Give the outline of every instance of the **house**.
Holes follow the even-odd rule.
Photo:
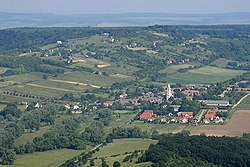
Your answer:
[[[167,61],[166,59],[166,62],[168,65],[173,63],[173,61],[168,59]]]
[[[75,106],[74,104],[73,109],[76,110],[80,109],[80,107],[76,105]]]
[[[217,116],[214,121],[216,122],[214,123],[223,123],[225,121],[223,119]]]
[[[127,96],[127,94],[126,93],[123,93],[118,97],[122,98],[126,98]]]
[[[66,109],[70,109],[71,108],[70,104],[65,104],[64,106]]]
[[[207,114],[212,114],[216,115],[216,114],[218,111],[218,109],[208,109],[207,112]]]
[[[180,107],[182,106],[178,105],[170,105],[170,107],[174,109],[175,112],[178,112]]]
[[[60,44],[58,45],[62,44],[62,41],[57,41],[57,44]]]
[[[202,121],[206,124],[209,124],[210,122],[210,120],[209,119],[205,119]]]
[[[116,40],[112,37],[111,37],[106,40],[110,43],[114,43],[115,41]]]
[[[115,101],[107,101],[102,104],[106,107],[109,107],[113,105]]]
[[[212,114],[209,113],[205,114],[205,119],[211,120],[212,121],[216,118],[215,114]]]
[[[179,122],[184,124],[187,123],[188,123],[188,118],[182,117],[184,118],[180,118]]]
[[[193,117],[193,112],[179,112],[177,113],[178,117],[182,117],[191,118]]]
[[[103,36],[107,36],[111,35],[107,32],[104,32],[100,34]]]
[[[170,120],[172,123],[177,123],[178,121],[179,120],[175,117]]]
[[[139,116],[140,120],[144,120],[153,121],[155,116],[157,115],[153,113],[155,111],[151,110],[146,110]]]
[[[140,99],[147,101],[151,103],[162,103],[163,102],[163,98],[161,97],[144,97]]]
[[[181,92],[183,93],[181,94],[183,94],[187,96],[191,96],[198,95],[200,93],[199,90],[185,90]]]
[[[162,123],[166,123],[167,121],[167,119],[165,115],[163,118],[161,118],[160,122]]]
[[[40,103],[36,103],[34,107],[37,108],[41,108],[42,106],[42,104]]]

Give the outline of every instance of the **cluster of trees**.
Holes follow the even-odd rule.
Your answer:
[[[250,166],[250,142],[242,138],[218,137],[196,136],[189,136],[186,134],[170,134],[168,135],[161,135],[159,142],[155,145],[151,145],[145,153],[139,160],[141,162],[145,162],[150,161],[154,163],[152,166],[156,167],[165,166],[176,166],[180,161],[188,166],[192,166],[192,164],[202,164],[200,166],[216,165],[221,166]]]
[[[114,139],[127,138],[146,138],[150,136],[150,134],[148,132],[144,131],[138,127],[133,127],[129,128],[123,127],[118,127],[113,129],[111,134],[108,136]]]
[[[2,76],[6,76],[24,74],[30,72],[43,72],[49,74],[55,74],[53,75],[63,74],[64,72],[65,71],[61,68],[58,67],[64,67],[65,65],[64,63],[60,64],[59,62],[55,62],[47,60],[45,61],[37,57],[28,57],[8,56],[0,56],[0,66],[10,68],[5,72],[2,74],[0,75]]]
[[[20,147],[22,148],[19,149],[23,151],[18,151],[18,149],[14,147],[13,143],[15,139],[19,137],[25,132],[27,132],[37,130],[42,126],[46,125],[50,125],[54,124],[55,120],[55,116],[57,111],[57,108],[50,106],[38,109],[34,109],[30,111],[27,111],[21,112],[18,108],[16,104],[8,104],[0,113],[0,118],[2,122],[3,125],[4,123],[4,128],[1,128],[0,133],[0,164],[13,164],[15,157],[16,152],[18,153],[27,152],[27,154],[32,146],[32,144],[28,143],[27,145]]]

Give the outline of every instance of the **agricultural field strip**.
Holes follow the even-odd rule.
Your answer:
[[[90,84],[83,83],[79,82],[69,81],[63,80],[49,79],[51,81],[65,83],[77,85],[84,86],[89,86],[95,88],[100,88],[100,86],[98,86]]]
[[[27,85],[35,87],[43,88],[55,90],[69,92],[77,92],[72,90],[60,88],[54,87],[45,86],[36,84],[28,83]]]

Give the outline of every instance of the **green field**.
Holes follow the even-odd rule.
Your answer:
[[[240,75],[245,72],[244,71],[236,70],[232,70],[221,68],[209,66],[207,66],[202,68],[190,70],[184,73],[179,73],[170,74],[165,77],[160,79],[161,82],[165,82],[178,83],[187,84],[192,83],[196,84],[213,83],[224,81],[232,78],[238,75]]]
[[[156,130],[157,131],[160,133],[175,133],[180,132],[188,125],[172,124],[161,124],[145,123],[142,121],[135,121],[127,125],[127,127],[140,127],[142,130],[147,131],[151,133]]]
[[[55,150],[43,152],[37,152],[32,154],[18,155],[17,154],[17,158],[13,165],[2,165],[5,167],[55,167],[59,166],[67,160],[73,157],[80,155],[81,153],[87,151],[85,150],[76,150],[62,149],[58,149],[60,150]]]
[[[43,135],[50,127],[51,126],[45,126],[43,127],[42,127],[38,130],[31,133],[26,133],[24,134],[20,137],[15,140],[15,145],[23,145],[27,143],[28,142],[32,142],[32,141],[35,137],[39,137]]]
[[[135,164],[136,159],[133,160],[133,162],[126,162],[122,163],[122,160],[128,155],[125,155],[125,152],[132,152],[136,150],[146,150],[149,146],[150,144],[158,142],[156,140],[146,139],[136,139],[132,138],[130,139],[116,139],[111,143],[110,143],[106,146],[105,146],[92,156],[93,158],[97,158],[95,161],[95,166],[101,166],[101,157],[106,157],[105,159],[110,167],[111,166],[112,166],[115,161],[118,161],[122,164],[120,165],[126,167],[137,166],[150,166],[150,163],[142,164]],[[119,154],[121,155],[115,157],[111,157],[112,155],[116,155]],[[89,163],[88,162],[85,166],[89,165]]]
[[[218,67],[226,67],[228,63],[229,61],[230,63],[230,60],[222,58],[220,58],[216,60],[209,65],[212,65]]]
[[[58,79],[68,81],[78,82],[81,83],[95,86],[104,87],[111,86],[112,83],[117,82],[125,81],[125,79],[121,79],[113,78],[108,76],[98,75],[90,73],[84,72],[73,72],[69,73],[66,73],[56,78]]]

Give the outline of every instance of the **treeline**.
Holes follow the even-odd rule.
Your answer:
[[[7,56],[0,56],[0,67],[2,67],[11,68],[7,70],[7,71],[0,75],[2,76],[6,76],[23,74],[31,72],[41,72],[49,74],[63,74],[64,72],[65,71],[61,68],[59,67],[64,67],[65,65],[64,63],[60,63],[47,60],[43,60],[39,58],[35,57],[27,57]]]
[[[181,160],[189,166],[192,166],[192,164],[201,163],[204,165],[197,165],[200,166],[210,166],[214,165],[221,166],[240,166],[244,167],[250,166],[250,142],[241,138],[233,137],[235,138],[227,137],[209,137],[204,135],[200,136],[189,136],[186,134],[170,134],[168,135],[161,135],[159,142],[155,145],[151,145],[145,153],[139,160],[139,162],[146,162],[150,161],[153,162],[152,167],[171,166],[175,166],[179,164],[175,164]]]
[[[113,32],[109,35],[132,35],[131,32],[137,33],[136,32],[136,30],[142,29],[140,28],[105,28],[83,27],[73,27],[69,28],[63,27],[57,27],[55,28],[20,28],[0,30],[0,52],[6,52],[4,53],[14,51],[26,51],[29,49],[35,50],[39,50],[39,47],[49,44],[54,43],[59,40],[64,41],[71,39],[89,37],[93,35],[100,34],[103,32],[108,32],[112,31]]]

